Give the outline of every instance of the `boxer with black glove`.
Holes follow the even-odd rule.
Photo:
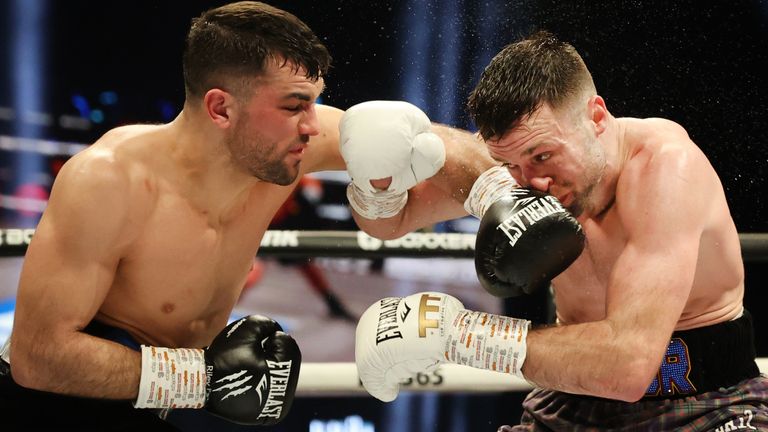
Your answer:
[[[139,394],[134,406],[138,408],[205,408],[213,414],[236,423],[251,425],[275,425],[287,415],[293,400],[298,380],[301,358],[299,347],[293,338],[284,332],[278,323],[267,317],[252,315],[233,322],[223,329],[206,349],[174,349],[142,345],[142,367]]]
[[[491,294],[501,297],[512,297],[524,294],[531,294],[546,287],[552,279],[563,271],[578,258],[584,248],[585,238],[580,224],[561,204],[555,197],[539,191],[519,187],[504,167],[494,167],[481,175],[475,183],[465,204],[467,211],[481,219],[476,240],[475,266],[481,285]]]

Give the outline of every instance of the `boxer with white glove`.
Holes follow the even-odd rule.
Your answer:
[[[348,187],[347,194],[351,207],[361,216],[368,219],[390,218],[399,213],[407,203],[407,190],[420,182],[431,177],[439,171],[445,162],[446,152],[443,140],[431,131],[431,122],[425,113],[410,103],[399,101],[369,101],[351,107],[344,114],[340,122],[340,150],[352,182]],[[391,178],[391,184],[384,190],[372,186],[371,180]]]
[[[422,372],[428,372],[444,362],[466,365],[477,368],[507,373],[523,378],[521,369],[526,357],[526,336],[531,322],[487,313],[466,310],[460,301],[450,295],[434,292],[423,292],[404,297],[391,297],[382,299],[371,306],[363,313],[356,330],[355,357],[359,376],[364,387],[371,395],[385,402],[394,401],[399,391],[400,383]]]

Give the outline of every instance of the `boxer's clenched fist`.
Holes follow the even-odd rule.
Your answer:
[[[445,161],[445,149],[443,141],[431,131],[431,122],[424,112],[412,104],[400,101],[370,101],[353,106],[346,111],[340,122],[340,149],[352,181],[347,190],[347,195],[353,210],[367,219],[385,218],[394,216],[406,205],[408,189],[439,172]],[[370,180],[390,179],[391,181],[385,190],[375,187]]]
[[[233,322],[223,329],[207,349],[174,349],[142,345],[142,367],[139,394],[134,406],[138,408],[204,408],[216,415],[236,423],[251,425],[273,425],[284,419],[290,409],[297,385],[301,359],[301,353],[297,344],[291,336],[283,332],[280,325],[268,317],[252,315]]]
[[[466,310],[458,299],[448,295],[434,292],[422,292],[402,298],[396,297],[384,298],[370,306],[363,314],[356,329],[355,357],[359,376],[364,387],[373,396],[385,402],[394,400],[399,392],[400,383],[422,372],[429,372],[441,363],[448,362],[522,376],[521,368],[525,358],[527,333],[530,322],[486,313]]]
[[[510,297],[533,293],[547,287],[552,280],[578,258],[585,246],[585,237],[582,227],[573,215],[567,211],[555,197],[539,191],[519,187],[506,168],[497,166],[480,175],[473,186],[465,203],[465,210],[481,219],[476,240],[475,264],[479,282],[489,293],[501,297]]]

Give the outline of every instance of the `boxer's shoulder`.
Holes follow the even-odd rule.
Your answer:
[[[171,125],[155,124],[131,124],[117,127],[111,129],[106,132],[93,143],[89,148],[105,150],[110,149],[115,150],[124,146],[131,145],[136,145],[142,143],[152,143],[156,141],[167,140],[167,136],[173,127]]]
[[[663,118],[646,118],[642,119],[632,118],[621,118],[617,120],[624,131],[624,139],[620,142],[620,146],[625,148],[622,152],[628,155],[631,160],[640,159],[645,155],[653,156],[655,160],[664,159],[662,160],[679,161],[684,155],[697,149],[687,132],[679,123]]]

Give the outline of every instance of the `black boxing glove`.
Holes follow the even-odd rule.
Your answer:
[[[250,425],[274,425],[283,419],[290,409],[295,393],[300,369],[301,355],[298,345],[293,338],[284,332],[278,323],[267,317],[253,315],[234,321],[223,329],[207,349],[176,349],[142,346],[142,371],[139,395],[134,405],[138,408],[205,408],[213,414],[236,423]]]
[[[548,286],[551,280],[567,268],[583,251],[585,239],[581,225],[560,203],[555,197],[535,190],[516,188],[508,191],[489,206],[482,217],[476,239],[475,265],[480,283],[489,293],[499,297],[511,297],[532,293]]]
[[[290,409],[295,393],[298,380],[301,358],[299,347],[293,338],[284,332],[279,324],[270,318],[259,316],[250,316],[234,322],[228,326],[219,334],[205,351],[207,382],[207,400],[206,409],[216,415],[237,423],[253,425],[272,425],[283,419]]]

